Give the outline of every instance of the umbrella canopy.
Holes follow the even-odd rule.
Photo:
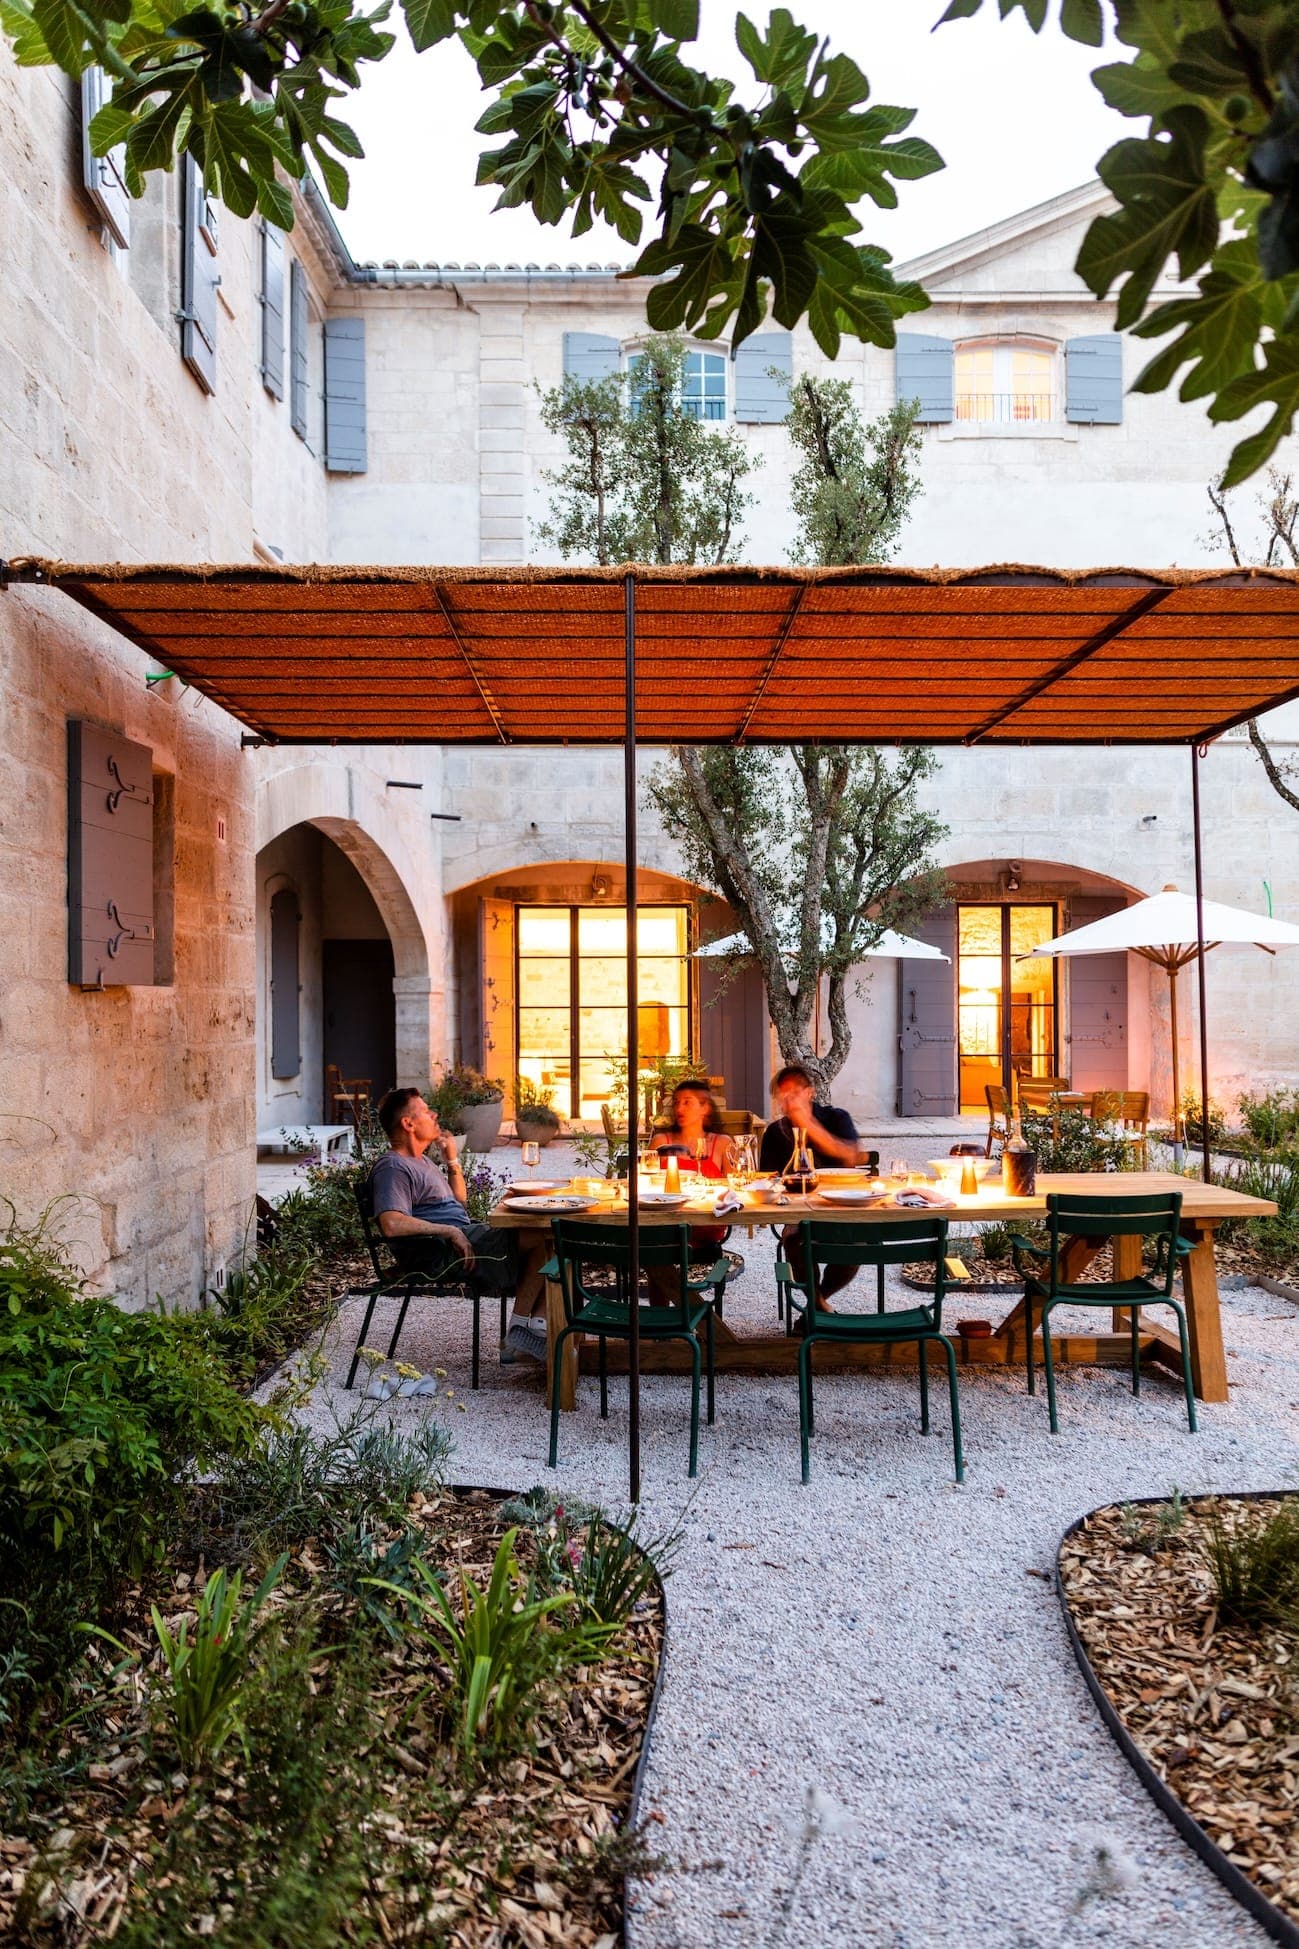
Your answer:
[[[900,958],[935,960],[947,962],[951,959],[933,946],[886,928],[875,945],[862,951],[862,958]],[[703,945],[695,951],[695,958],[751,954],[753,950],[746,934],[740,932]]]

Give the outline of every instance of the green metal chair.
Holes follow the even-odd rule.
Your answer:
[[[802,1313],[804,1330],[798,1365],[802,1482],[809,1481],[809,1444],[814,1428],[811,1355],[816,1344],[917,1344],[919,1356],[922,1434],[929,1434],[928,1345],[934,1341],[942,1346],[947,1362],[956,1480],[965,1479],[954,1347],[941,1328],[942,1307],[950,1275],[947,1270],[948,1226],[945,1217],[922,1215],[874,1225],[804,1220],[800,1227],[806,1276],[799,1278],[785,1258],[777,1259],[777,1279],[785,1289],[788,1306]],[[857,1314],[817,1310],[813,1296],[816,1266],[851,1265],[876,1268],[882,1283],[884,1267],[920,1262],[934,1264],[935,1284],[931,1301],[901,1310]]]
[[[1059,1432],[1049,1314],[1059,1305],[1129,1309],[1132,1392],[1140,1393],[1140,1313],[1142,1305],[1167,1304],[1176,1316],[1190,1432],[1198,1431],[1184,1307],[1171,1294],[1180,1261],[1194,1249],[1180,1234],[1182,1193],[1160,1193],[1109,1197],[1052,1193],[1046,1197],[1049,1244],[1042,1248],[1020,1234],[1012,1234],[1013,1261],[1025,1282],[1026,1357],[1028,1392],[1035,1393],[1034,1315],[1040,1311],[1051,1433]],[[1091,1283],[1065,1283],[1061,1276],[1063,1252],[1070,1239],[1107,1239],[1138,1236],[1153,1247],[1152,1268],[1131,1279]],[[1023,1253],[1045,1264],[1044,1271],[1027,1264]]]
[[[554,1222],[555,1267],[563,1295],[565,1322],[554,1346],[549,1467],[557,1467],[561,1358],[564,1341],[573,1333],[593,1335],[599,1342],[600,1413],[608,1417],[607,1340],[630,1340],[632,1325],[630,1300],[633,1284],[626,1227],[557,1218]],[[692,1383],[689,1476],[697,1474],[701,1366],[700,1325],[705,1333],[708,1424],[714,1421],[715,1306],[723,1293],[729,1269],[721,1257],[703,1274],[690,1273],[690,1229],[687,1225],[645,1227],[640,1233],[639,1267],[676,1271],[679,1295],[673,1305],[639,1304],[639,1331],[642,1341],[683,1340],[692,1348]],[[605,1278],[597,1286],[589,1275],[614,1274],[612,1293]]]

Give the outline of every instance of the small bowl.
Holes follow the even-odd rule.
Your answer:
[[[750,1183],[746,1189],[759,1203],[775,1203],[783,1191],[783,1183],[779,1180],[757,1180]]]

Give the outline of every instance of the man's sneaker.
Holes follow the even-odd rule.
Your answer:
[[[509,1364],[519,1355],[544,1365],[547,1352],[547,1335],[544,1322],[521,1318],[512,1321],[507,1332],[502,1351],[502,1364]]]

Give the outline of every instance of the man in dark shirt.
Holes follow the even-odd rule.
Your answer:
[[[844,1110],[815,1102],[813,1082],[808,1072],[797,1065],[787,1065],[777,1072],[772,1087],[782,1114],[764,1131],[760,1152],[760,1169],[773,1175],[781,1173],[793,1155],[795,1130],[803,1130],[816,1165],[856,1166],[863,1159],[853,1118]],[[828,1311],[827,1297],[844,1288],[856,1274],[852,1266],[828,1266],[820,1270],[817,1282],[817,1309]],[[783,1235],[787,1254],[796,1276],[805,1277],[799,1228],[790,1226]]]
[[[438,1118],[415,1088],[389,1090],[378,1106],[378,1116],[392,1147],[374,1166],[370,1180],[375,1222],[404,1270],[418,1270],[438,1279],[460,1278],[482,1294],[518,1294],[506,1346],[544,1361],[546,1337],[543,1323],[532,1321],[526,1291],[535,1305],[541,1302],[542,1289],[533,1260],[539,1265],[538,1248],[533,1246],[521,1281],[519,1235],[469,1219],[466,1203],[467,1192],[455,1136],[442,1130]],[[426,1153],[437,1142],[446,1168],[436,1165]]]

